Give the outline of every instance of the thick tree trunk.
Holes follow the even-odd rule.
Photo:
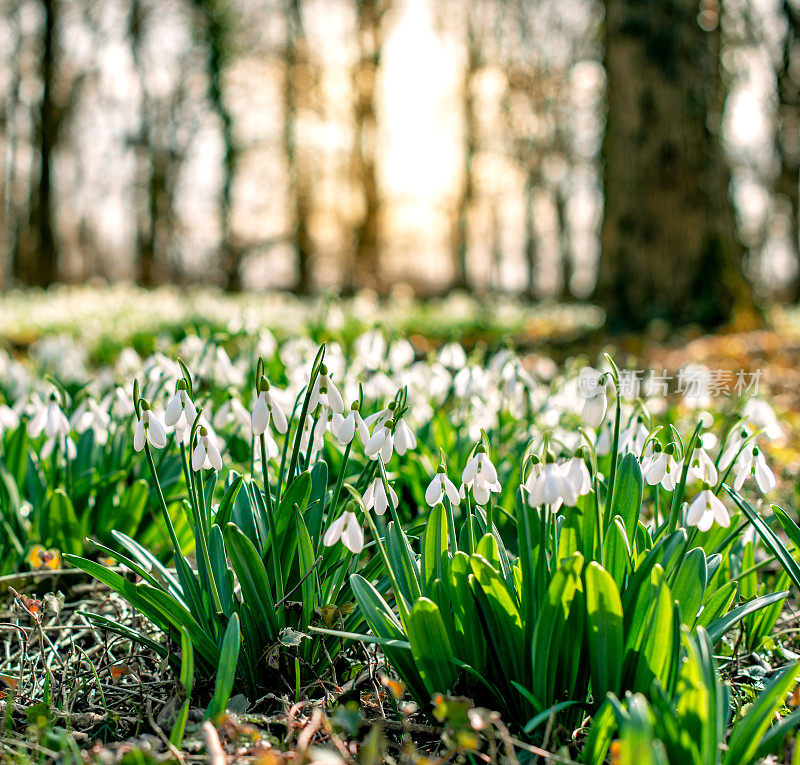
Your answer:
[[[558,251],[561,268],[561,281],[559,298],[566,303],[572,299],[571,285],[573,268],[570,245],[569,224],[567,216],[567,200],[563,184],[559,181],[554,190],[554,202],[556,211],[558,230]]]
[[[53,155],[57,141],[60,116],[60,109],[55,99],[55,80],[57,73],[56,31],[59,7],[59,0],[42,0],[43,19],[40,67],[42,90],[37,123],[39,154],[39,173],[31,188],[30,223],[28,232],[21,237],[13,264],[14,276],[17,281],[27,285],[48,286],[57,280],[58,274],[57,234],[55,229],[53,199],[52,164]]]
[[[695,323],[711,328],[730,321],[737,310],[752,316],[752,293],[742,274],[743,249],[736,240],[734,216],[728,192],[729,177],[720,140],[719,26],[707,31],[699,27],[697,0],[664,0],[658,3],[643,3],[636,0],[606,0],[606,67],[608,78],[608,120],[604,144],[605,211],[602,238],[602,255],[596,296],[607,308],[610,327],[638,329],[657,318],[676,326]]]
[[[223,159],[223,177],[219,200],[220,244],[220,264],[224,288],[228,291],[238,291],[241,287],[241,269],[242,249],[234,240],[231,221],[232,195],[238,164],[238,149],[233,132],[233,119],[223,91],[223,81],[226,59],[231,53],[231,27],[230,10],[226,0],[193,0],[202,17],[200,23],[206,50],[206,65],[208,80],[208,97],[211,107],[217,116],[224,150]]]
[[[783,0],[782,9],[787,28],[783,48],[781,64],[777,74],[779,103],[778,108],[778,124],[776,132],[776,147],[781,166],[773,189],[784,200],[789,218],[789,245],[798,270],[789,291],[789,297],[792,302],[800,302],[800,80],[797,75],[800,64],[800,41],[797,36],[800,29],[800,14],[790,0]]]
[[[308,294],[313,287],[311,268],[312,246],[309,227],[309,219],[311,208],[311,189],[307,169],[298,155],[297,128],[297,118],[303,86],[307,87],[310,77],[307,42],[302,17],[301,0],[286,0],[285,16],[286,30],[284,95],[284,146],[287,164],[289,205],[291,217],[291,241],[294,251],[296,275],[294,291],[299,294]]]

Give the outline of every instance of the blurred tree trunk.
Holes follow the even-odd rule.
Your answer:
[[[754,319],[752,293],[742,274],[743,249],[736,239],[734,215],[728,192],[729,178],[719,134],[721,103],[719,68],[720,33],[717,16],[704,16],[705,30],[699,25],[697,0],[666,0],[660,3],[642,3],[637,0],[606,0],[606,68],[608,79],[608,119],[603,149],[605,196],[602,252],[596,297],[606,305],[610,327],[640,329],[653,319],[663,319],[674,325],[696,323],[710,328],[730,321],[736,313]]]
[[[380,222],[380,194],[377,175],[377,118],[375,98],[376,85],[381,62],[384,37],[384,17],[390,6],[390,0],[355,0],[358,44],[358,58],[352,77],[355,93],[354,119],[355,123],[353,160],[355,177],[362,193],[362,211],[354,231],[354,264],[348,279],[350,291],[367,287],[378,288],[380,279],[379,268]]]
[[[13,273],[16,280],[27,285],[47,286],[55,282],[58,276],[57,232],[55,228],[53,202],[52,159],[57,142],[63,107],[56,102],[55,88],[58,71],[56,31],[58,26],[60,5],[59,0],[40,0],[43,16],[39,69],[42,91],[36,123],[36,142],[38,146],[39,172],[32,185],[30,196],[30,226],[25,235],[21,237],[13,263]]]
[[[561,268],[561,284],[559,298],[566,303],[572,299],[571,284],[573,269],[570,242],[569,223],[567,215],[567,196],[565,192],[563,179],[554,186],[554,203],[556,212],[558,231],[558,251]]]
[[[524,188],[524,240],[523,251],[526,275],[526,283],[525,296],[533,300],[536,296],[535,291],[536,269],[538,258],[538,244],[535,223],[535,196],[538,183],[538,171],[529,167],[526,177]]]
[[[475,195],[475,187],[473,167],[478,141],[475,107],[474,83],[481,64],[481,51],[474,16],[473,0],[467,0],[464,7],[467,21],[466,38],[466,59],[461,87],[461,110],[463,153],[460,187],[454,212],[453,237],[452,251],[454,275],[453,288],[471,290],[468,266],[469,232],[469,218]]]
[[[778,126],[776,132],[776,147],[781,166],[775,182],[775,192],[785,200],[789,221],[789,243],[798,271],[790,288],[790,299],[794,302],[800,302],[800,41],[797,36],[800,29],[800,11],[791,0],[782,0],[782,10],[786,28],[780,65],[777,74],[778,95],[779,99]]]
[[[302,97],[310,82],[310,73],[307,41],[303,24],[301,0],[286,0],[285,14],[286,28],[284,92],[284,147],[287,163],[289,202],[291,218],[291,239],[296,267],[296,279],[293,290],[299,294],[308,294],[312,287],[311,269],[312,245],[309,228],[309,217],[311,209],[311,189],[307,171],[298,155],[297,126],[297,115]]]
[[[241,287],[241,273],[242,249],[234,240],[231,222],[232,195],[238,163],[238,152],[233,129],[233,118],[227,104],[223,89],[224,70],[233,45],[232,24],[229,5],[225,0],[193,0],[201,16],[200,30],[206,47],[206,65],[208,80],[208,99],[219,120],[220,133],[223,144],[223,181],[219,200],[220,242],[220,262],[224,288],[228,291],[238,291]]]

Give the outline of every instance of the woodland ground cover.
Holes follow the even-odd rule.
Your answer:
[[[498,315],[471,301],[413,306],[378,305],[364,295],[341,307],[325,301],[234,299],[198,292],[190,302],[168,291],[133,310],[140,294],[84,291],[81,312],[66,322],[60,297],[8,297],[1,322],[7,346],[0,354],[0,581],[6,590],[0,675],[4,683],[3,756],[36,761],[221,761],[225,755],[263,761],[531,761],[745,763],[768,757],[789,763],[796,754],[798,564],[796,406],[791,390],[792,319],[787,318],[772,354],[760,359],[751,348],[770,348],[769,335],[732,336],[636,349],[626,340],[608,356],[588,341],[586,353],[556,362],[533,348],[597,328],[593,309],[547,309],[531,315],[511,303]],[[689,383],[713,376],[727,384],[711,392]]]

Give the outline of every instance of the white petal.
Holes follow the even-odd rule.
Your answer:
[[[220,452],[217,446],[212,439],[209,438],[207,442],[207,449],[208,459],[210,466],[217,470],[222,470],[222,460]]]
[[[428,486],[425,493],[425,499],[428,505],[432,507],[439,503],[442,497],[442,482],[440,476],[443,474],[437,473],[431,481]]]
[[[339,418],[340,422],[340,425],[338,433],[338,439],[340,444],[345,445],[351,442],[354,436],[356,424],[354,412],[352,410],[344,420],[340,414],[335,414],[334,419]]]
[[[730,519],[726,508],[723,502],[716,496],[712,493],[710,491],[708,500],[710,509],[713,513],[713,517],[721,527],[728,527],[730,524]]]
[[[705,492],[701,492],[692,502],[689,506],[686,518],[686,524],[693,526],[697,526],[706,511],[706,505]]]
[[[183,413],[182,401],[177,393],[170,401],[165,412],[165,424],[170,427],[174,426],[178,421]]]
[[[452,505],[458,506],[460,502],[460,498],[458,489],[452,481],[445,476],[443,482],[445,491]]]
[[[342,397],[339,391],[332,381],[329,378],[327,382],[328,394],[328,401],[334,411],[341,413],[344,409],[344,405]]]
[[[206,451],[201,438],[193,451],[191,464],[194,471],[198,471],[202,468],[206,458]]]
[[[273,396],[271,399],[273,404],[272,411],[272,416],[275,427],[278,433],[285,434],[288,428],[287,420],[285,414],[282,409],[275,400]]]
[[[266,399],[266,394],[263,392],[260,393],[252,413],[251,424],[251,428],[254,435],[260,435],[264,433],[269,423],[269,411]]]
[[[133,442],[135,451],[138,452],[142,450],[144,446],[145,440],[145,431],[143,421],[139,420],[136,425]]]
[[[384,445],[388,434],[388,430],[381,427],[370,437],[365,446],[365,454],[371,458],[378,454]]]
[[[342,515],[332,523],[326,532],[323,538],[323,545],[329,547],[335,545],[340,539],[344,525],[347,519],[345,515]]]
[[[343,531],[341,536],[342,544],[354,554],[358,554],[363,550],[364,544],[364,539],[363,532],[354,514],[348,512],[346,514],[348,517]]]
[[[586,398],[582,412],[582,418],[591,428],[597,428],[602,422],[605,416],[607,403],[605,392]]]
[[[469,460],[462,473],[462,483],[467,484],[474,480],[478,467],[479,462],[476,454],[472,459]]]
[[[164,428],[160,421],[154,416],[149,417],[149,426],[147,432],[148,439],[153,446],[160,449],[166,445],[166,433]]]

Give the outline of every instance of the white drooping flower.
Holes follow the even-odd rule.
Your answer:
[[[573,494],[564,498],[565,504],[572,506],[576,503],[578,497],[582,496],[590,492],[592,487],[591,476],[582,455],[581,450],[565,462],[562,467],[567,484],[571,487]]]
[[[219,448],[216,442],[216,437],[204,427],[200,426],[197,431],[197,444],[193,452],[191,464],[194,471],[198,471],[201,469],[211,469],[222,470],[222,460]]]
[[[354,554],[358,554],[363,550],[364,544],[364,539],[363,532],[356,516],[353,512],[346,511],[330,525],[323,538],[323,544],[328,547],[335,545],[340,540],[344,546]]]
[[[565,498],[571,498],[573,494],[573,487],[567,479],[563,466],[556,463],[549,454],[547,459],[544,463],[540,462],[535,463],[524,485],[528,493],[528,503],[534,507],[548,504],[553,510],[557,510],[564,502]]]
[[[334,413],[331,422],[331,429],[334,435],[343,447],[351,442],[357,432],[362,445],[366,445],[370,437],[368,426],[364,419],[360,413],[358,402],[354,402],[346,416],[340,413]]]
[[[679,479],[683,461],[676,461],[673,455],[673,445],[668,445],[666,450],[654,451],[650,456],[645,458],[642,463],[642,471],[645,481],[650,485],[661,484],[666,490],[673,491]]]
[[[440,466],[427,488],[425,494],[426,501],[429,506],[433,507],[442,501],[443,498],[446,494],[452,505],[457,506],[460,501],[459,491],[456,485],[447,477],[444,466]]]
[[[387,420],[385,424],[377,426],[374,432],[365,445],[365,455],[371,459],[376,460],[380,456],[385,464],[390,460],[394,450],[394,437],[390,426],[394,424],[392,420]]]
[[[60,438],[54,437],[47,438],[43,444],[39,453],[42,460],[47,460],[53,452],[56,446],[64,448],[67,459],[72,460],[76,458],[77,454],[77,448],[73,439],[69,436],[64,436]]]
[[[20,422],[18,414],[12,408],[5,404],[0,404],[0,436],[1,438],[7,429],[16,429],[19,425]]]
[[[321,364],[319,373],[316,377],[309,400],[309,410],[312,411],[320,404],[331,409],[335,413],[341,414],[344,410],[344,403],[340,392],[329,376],[328,370],[325,364]]]
[[[401,418],[396,424],[394,431],[394,447],[396,452],[402,456],[409,450],[416,448],[417,444],[417,440],[415,435],[405,420]]]
[[[460,343],[452,342],[442,346],[437,354],[439,363],[446,368],[452,371],[462,369],[467,363],[467,357],[463,347]]]
[[[696,526],[700,532],[709,531],[715,520],[721,527],[729,527],[730,519],[724,504],[713,492],[709,487],[708,483],[703,483],[703,489],[692,502],[689,506],[686,517],[686,523],[691,526]]]
[[[141,401],[141,416],[136,425],[134,435],[134,449],[138,452],[144,448],[146,440],[156,448],[163,448],[166,444],[166,432],[164,426],[150,408],[147,402]]]
[[[741,424],[736,427],[734,427],[728,436],[725,446],[719,459],[719,465],[722,470],[726,470],[734,461],[742,448],[745,442],[752,434],[749,427],[745,424]]]
[[[643,419],[640,415],[632,421],[620,434],[619,441],[619,453],[622,454],[630,452],[638,456],[644,448],[649,434],[648,428],[644,425]]]
[[[462,473],[462,483],[464,495],[468,489],[472,490],[473,498],[478,505],[485,505],[489,500],[491,493],[499,493],[501,489],[496,468],[480,446],[473,456],[467,463]]]
[[[718,477],[716,466],[704,448],[700,447],[695,449],[689,464],[689,473],[697,480],[712,485],[716,484]]]
[[[604,420],[607,407],[607,400],[606,389],[608,381],[608,375],[590,367],[583,367],[579,375],[578,388],[580,395],[584,397],[584,402],[581,415],[583,421],[593,428],[597,428]]]
[[[97,403],[93,398],[87,396],[76,409],[71,418],[71,426],[78,433],[82,433],[88,430],[92,430],[96,443],[105,444],[108,440],[111,418],[109,413],[102,405]]]
[[[399,501],[396,493],[393,488],[389,484],[389,495],[387,496],[385,487],[381,476],[377,476],[370,484],[362,496],[362,500],[366,509],[374,509],[378,515],[383,515],[389,507],[389,503],[391,500],[391,506],[396,509]]]
[[[197,416],[197,412],[193,402],[190,397],[187,390],[185,381],[182,379],[177,382],[177,388],[176,392],[167,405],[164,418],[165,425],[168,427],[174,427],[178,429],[191,428],[193,425]]]
[[[30,421],[28,427],[31,437],[35,438],[44,433],[49,438],[62,438],[70,433],[70,423],[58,404],[55,394],[52,394],[46,404],[41,406]]]
[[[755,446],[751,449],[745,448],[737,459],[734,469],[735,473],[734,489],[739,492],[750,474],[754,476],[761,493],[768,494],[774,490],[777,484],[777,480],[774,473],[767,463],[763,453],[759,448]]]
[[[756,429],[764,431],[765,437],[771,440],[780,439],[784,434],[783,429],[774,410],[768,402],[762,399],[753,398],[748,401],[743,410],[742,414]]]
[[[263,376],[259,384],[259,393],[252,412],[251,423],[251,428],[254,435],[259,436],[265,432],[271,419],[274,424],[276,431],[282,434],[287,432],[288,426],[285,414],[270,390],[270,384]]]
[[[251,414],[237,396],[232,394],[215,412],[212,420],[215,429],[219,430],[231,426],[249,439],[252,430],[251,425]],[[268,432],[266,435],[271,438]]]

